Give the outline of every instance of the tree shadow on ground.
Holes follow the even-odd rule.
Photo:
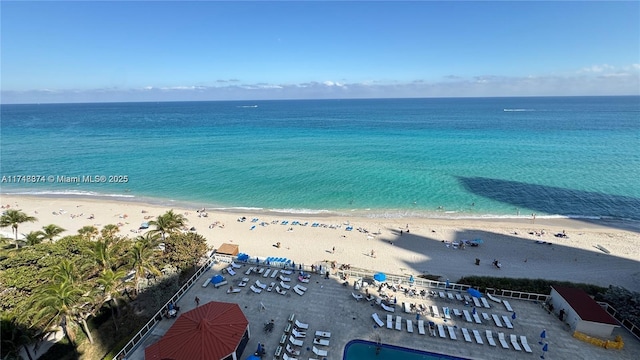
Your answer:
[[[608,226],[636,232],[640,232],[638,225],[640,218],[640,199],[634,197],[608,194],[532,184],[506,180],[478,177],[458,177],[458,181],[463,185],[466,190],[477,195],[521,208],[531,209],[547,214],[569,216],[580,216],[575,220],[598,224],[604,224]]]

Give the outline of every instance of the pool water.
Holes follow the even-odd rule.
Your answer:
[[[469,360],[467,359],[454,356],[435,353],[407,348],[385,344],[362,340],[351,340],[345,347],[343,356],[343,360],[427,360],[441,359],[452,360]]]

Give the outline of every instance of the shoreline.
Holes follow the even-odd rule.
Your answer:
[[[566,218],[511,218],[484,218],[464,219],[416,217],[378,218],[326,213],[310,214],[272,212],[261,209],[206,209],[208,217],[201,217],[197,207],[186,207],[182,204],[158,205],[132,199],[67,196],[2,194],[1,206],[9,205],[37,218],[37,222],[20,224],[19,233],[29,233],[52,223],[67,229],[61,236],[73,235],[84,226],[91,225],[99,228],[108,224],[119,224],[120,234],[132,239],[145,232],[139,226],[171,209],[188,217],[187,225],[205,237],[212,248],[217,248],[223,243],[238,244],[241,252],[260,257],[274,256],[290,258],[297,263],[310,265],[330,261],[393,274],[430,274],[455,281],[461,277],[473,275],[521,278],[540,278],[590,283],[602,286],[619,285],[633,291],[640,291],[640,236],[637,226],[621,226],[603,221],[588,221]],[[481,238],[484,244],[462,250],[455,244]],[[503,267],[497,270],[491,264],[494,259],[499,259]],[[11,228],[1,228],[3,235],[11,234]],[[564,231],[568,238],[554,236]],[[606,248],[611,253],[606,253],[598,247]],[[475,265],[475,259],[480,259],[480,265]],[[282,248],[274,247],[280,241]],[[247,221],[238,221],[244,216]]]

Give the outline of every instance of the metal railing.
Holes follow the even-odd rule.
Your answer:
[[[127,355],[136,349],[139,344],[157,323],[163,319],[162,313],[170,303],[174,303],[178,301],[198,279],[202,274],[209,270],[212,265],[217,260],[213,255],[207,259],[204,265],[200,267],[192,277],[162,306],[154,315],[112,359],[126,359]]]

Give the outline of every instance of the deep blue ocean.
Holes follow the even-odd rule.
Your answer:
[[[296,212],[332,212],[386,217],[409,216],[461,217],[562,216],[640,220],[640,97],[564,97],[259,101],[1,105],[0,162],[1,193],[74,194],[217,208],[252,208]],[[34,176],[38,182],[29,182],[21,176]],[[70,177],[70,182],[62,182],[62,177]],[[84,177],[99,181],[89,183]]]

